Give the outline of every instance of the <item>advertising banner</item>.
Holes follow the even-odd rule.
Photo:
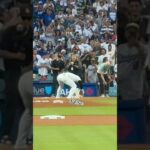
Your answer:
[[[49,97],[53,94],[54,90],[53,83],[49,82],[33,82],[33,91],[34,97]],[[99,92],[99,89],[97,85],[96,84],[92,84],[84,83],[83,86],[83,90],[84,96],[91,97],[98,96]],[[65,97],[69,94],[70,87],[69,87],[65,85],[61,92],[61,95]]]
[[[146,142],[146,127],[145,108],[144,101],[142,100],[126,100],[119,102],[118,103],[118,143],[121,144],[131,144],[140,143],[142,144]]]

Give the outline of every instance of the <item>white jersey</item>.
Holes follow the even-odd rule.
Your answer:
[[[86,71],[87,72],[88,82],[91,83],[96,83],[98,81],[97,72],[97,68],[95,66],[91,65],[89,65]]]
[[[118,46],[118,76],[119,88],[118,90],[121,97],[126,100],[138,99],[142,98],[143,90],[143,85],[144,69],[144,65],[143,61],[144,61],[141,57],[138,52],[138,49],[135,47],[130,47],[129,49],[128,44],[120,44],[122,45]],[[142,51],[146,51],[147,50],[144,46]]]
[[[38,60],[37,65],[38,66],[44,65],[48,67],[50,66],[50,60],[45,59],[45,60],[41,58],[41,59]],[[48,74],[48,69],[45,67],[40,67],[42,68],[38,68],[38,74],[42,76],[47,76]]]
[[[101,44],[101,47],[105,48],[107,54],[108,52],[108,48],[109,44],[105,42]],[[115,44],[111,44],[112,48],[112,51],[115,52],[116,50],[116,45]]]
[[[75,82],[81,81],[81,78],[78,76],[72,73],[68,72],[62,72],[64,73],[60,73],[57,77],[57,80],[59,84],[59,86],[57,90],[57,93],[56,98],[59,98],[61,94],[61,90],[63,89],[64,84],[68,85],[71,89],[70,88],[69,95],[67,97],[67,98],[71,98],[75,95],[74,94],[77,96],[78,95],[79,97],[79,89],[78,89],[76,84]]]
[[[68,72],[62,72],[64,73],[60,73],[57,77],[57,80],[63,82],[65,84],[68,80],[69,79],[75,82],[77,82],[81,80],[82,79],[78,76],[72,73]]]

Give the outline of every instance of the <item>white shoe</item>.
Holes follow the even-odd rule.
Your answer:
[[[99,97],[105,97],[105,95],[103,94]]]
[[[84,104],[85,103],[79,100],[75,100],[75,104],[74,102],[75,105],[79,105],[83,106]]]
[[[106,96],[106,97],[110,97],[107,93]]]
[[[50,96],[54,98],[56,96],[53,94]]]
[[[69,102],[71,104],[78,105],[82,105],[83,107],[84,104],[85,103],[79,100],[74,99],[70,99]]]
[[[55,97],[52,98],[58,99],[62,97],[59,96],[57,96]]]

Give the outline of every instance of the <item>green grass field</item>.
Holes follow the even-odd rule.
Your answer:
[[[117,150],[117,126],[115,125],[99,125],[91,126],[87,125],[79,126],[62,126],[58,125],[54,126],[40,126],[34,125],[34,150]],[[116,105],[111,106],[89,107],[61,107],[39,108],[34,108],[34,115],[91,115],[112,115],[116,116],[117,110],[117,109]],[[104,102],[109,103],[116,104],[116,101],[116,100],[108,99],[110,100],[103,100],[98,102]]]

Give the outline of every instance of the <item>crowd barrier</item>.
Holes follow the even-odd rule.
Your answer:
[[[35,74],[33,74],[33,96],[36,97],[48,97],[52,96],[53,93],[54,95],[54,84],[56,83],[53,83],[53,77],[50,73],[47,77],[47,80],[41,80],[39,75]],[[84,83],[83,86],[83,92],[85,97],[93,97],[100,96],[101,93],[100,86],[97,82],[97,84],[93,83]],[[111,97],[116,97],[117,95],[117,86],[113,86],[115,87],[109,87],[108,94]],[[67,96],[69,92],[69,88],[70,89],[68,86],[64,86],[64,89],[62,91],[62,96]]]
[[[55,83],[47,81],[34,81],[33,84],[33,93],[34,97],[48,97],[52,96],[52,95],[54,92],[54,85]],[[99,86],[96,84],[88,83],[84,83],[83,86],[83,92],[85,97],[91,97],[98,96],[100,91]],[[64,86],[63,90],[61,91],[61,95],[63,96],[67,96],[69,92],[69,88],[68,86]]]
[[[53,80],[49,81],[34,80],[33,83],[33,96],[36,97],[48,97],[52,96],[53,93],[54,95],[54,84],[56,84],[51,81]],[[100,96],[100,86],[98,84],[92,83],[83,83],[83,92],[85,97],[93,97]],[[118,96],[117,95],[117,86],[113,86],[115,87],[109,87],[109,92],[108,90],[109,96],[114,97]],[[65,85],[63,90],[61,91],[61,95],[65,97],[66,96],[68,95],[70,87],[69,89],[69,87]]]
[[[122,100],[124,101],[118,100],[118,143],[121,144],[127,144],[146,143],[146,109],[144,100]]]

